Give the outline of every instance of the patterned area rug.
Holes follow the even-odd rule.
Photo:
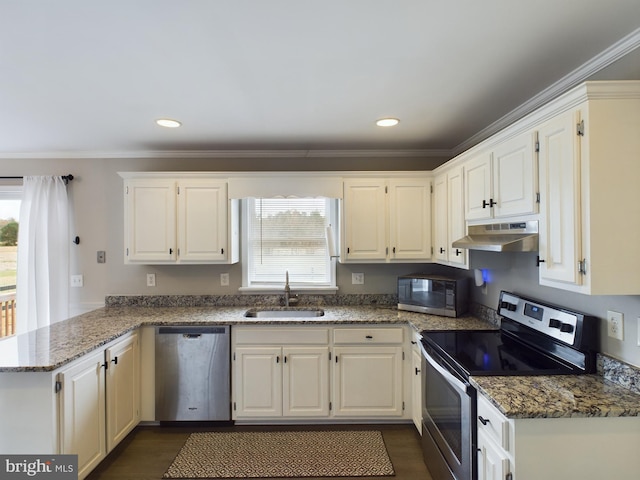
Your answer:
[[[395,474],[380,431],[288,431],[284,432],[208,432],[191,434],[163,478],[250,478],[391,476]]]

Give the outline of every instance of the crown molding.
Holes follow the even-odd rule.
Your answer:
[[[626,55],[640,46],[640,27],[591,59],[516,108],[452,149],[452,156],[456,156],[510,125],[554,99],[563,93],[585,81],[593,75]]]
[[[213,159],[226,158],[414,158],[451,157],[451,151],[446,149],[399,149],[395,150],[385,149],[356,149],[352,150],[178,150],[156,151],[80,151],[58,152],[32,152],[0,153],[0,159],[124,159],[151,158],[174,158],[178,159],[193,158]]]

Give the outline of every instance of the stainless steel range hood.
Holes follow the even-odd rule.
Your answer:
[[[538,221],[529,221],[525,222],[501,223],[494,224],[476,225],[468,226],[468,235],[452,243],[453,248],[463,248],[473,250],[478,250],[500,252],[533,252],[538,251]]]

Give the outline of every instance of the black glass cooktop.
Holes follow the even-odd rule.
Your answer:
[[[580,373],[576,368],[568,364],[563,363],[539,350],[530,347],[500,330],[456,330],[448,331],[422,332],[424,348],[433,356],[444,357],[445,361],[465,376],[474,375],[524,375],[561,374]]]

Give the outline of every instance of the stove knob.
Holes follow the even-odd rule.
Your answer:
[[[574,329],[573,325],[569,324],[563,323],[560,328],[560,331],[563,332],[567,333],[571,333],[575,330]]]
[[[559,320],[551,318],[549,322],[549,327],[552,328],[556,328],[560,329],[563,324],[559,321]]]

